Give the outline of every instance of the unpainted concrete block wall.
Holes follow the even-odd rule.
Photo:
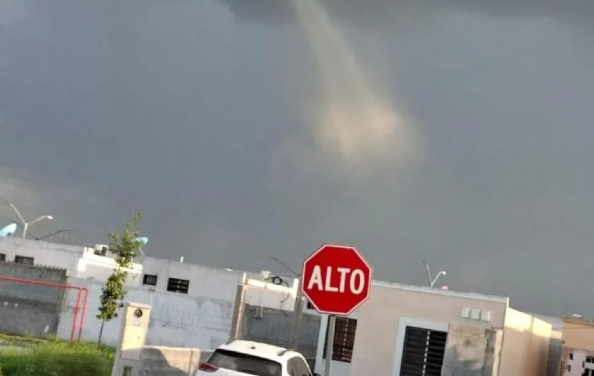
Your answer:
[[[561,364],[563,352],[563,340],[555,338],[551,338],[549,345],[549,356],[547,366],[547,376],[559,376],[561,371]]]
[[[63,288],[51,287],[1,280],[0,282],[0,332],[15,335],[28,335],[41,337],[49,335],[56,334],[65,292]],[[62,284],[66,282],[66,270],[39,266],[0,262],[0,276],[4,276]]]
[[[133,353],[118,353],[120,357],[116,359],[112,372],[112,376],[123,376],[127,367],[131,370],[126,374],[132,376],[194,376],[199,364],[203,361],[201,350],[196,348],[181,348],[154,346],[143,346],[138,354],[135,349]]]
[[[140,369],[140,375],[147,376],[193,376],[201,360],[201,353],[200,349],[190,348],[179,348],[150,346],[145,346],[142,350],[141,354]]]
[[[498,365],[500,357],[502,334],[500,330],[478,328],[473,326],[451,324],[448,331],[448,335],[442,371],[442,376],[498,376]]]
[[[224,343],[229,339],[233,310],[233,302],[209,297],[196,296],[166,292],[153,292],[140,288],[130,287],[125,300],[152,305],[148,336],[146,341],[146,345],[190,348],[213,349]],[[82,334],[82,340],[96,341],[101,325],[101,321],[96,319],[103,285],[100,281],[69,278],[69,284],[89,288],[89,297]],[[58,334],[58,338],[69,338],[70,334],[74,311],[72,305],[77,301],[72,291],[67,301],[70,306],[61,313]],[[109,345],[116,345],[119,337],[119,332],[123,317],[119,316],[105,325],[103,333],[102,342]]]
[[[267,343],[283,347],[288,347],[291,334],[293,316],[293,312],[285,310],[246,305],[244,318],[242,326],[242,334],[244,339]],[[306,358],[312,369],[314,365],[321,322],[321,316],[304,313],[302,319],[298,349]]]

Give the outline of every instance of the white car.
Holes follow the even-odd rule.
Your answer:
[[[216,349],[206,362],[200,364],[199,369],[194,376],[320,376],[312,373],[304,357],[300,353],[280,347],[267,344],[243,340],[236,340],[223,345]]]

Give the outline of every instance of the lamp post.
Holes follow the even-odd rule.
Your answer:
[[[435,278],[432,277],[429,266],[427,262],[423,260],[424,261],[422,261],[426,268],[427,273],[430,287],[433,288],[439,277],[443,275],[444,276],[448,274],[444,271],[440,271],[435,277]]]
[[[15,211],[16,215],[17,214],[23,225],[23,234],[22,238],[25,239],[27,234],[28,227],[42,220],[47,219],[51,220],[54,218],[50,215],[44,215],[39,217],[35,219],[30,222],[26,222],[25,220],[15,205],[8,201],[5,202]]]

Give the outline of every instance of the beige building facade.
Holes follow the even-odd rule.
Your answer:
[[[567,317],[563,319],[562,330],[562,339],[565,346],[569,348],[590,351],[594,352],[594,321],[571,317]]]
[[[575,317],[565,317],[562,322],[562,337],[564,349],[561,361],[561,370],[560,375],[565,376],[583,375],[594,376],[594,321]]]
[[[501,376],[544,376],[546,372],[551,325],[530,315],[510,308],[509,298],[415,286],[378,282],[374,282],[370,299],[348,318],[337,318],[335,341],[343,345],[352,341],[352,346],[346,350],[335,344],[330,376],[362,376],[375,375],[398,376],[405,374],[417,374],[425,376],[452,376],[473,370],[482,370],[484,375]],[[324,349],[328,318],[323,318],[320,332],[316,365],[316,372],[322,373],[325,364]],[[466,331],[467,341],[463,338]]]

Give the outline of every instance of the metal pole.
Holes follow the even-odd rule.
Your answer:
[[[429,266],[427,262],[423,260],[423,263],[425,266],[428,278],[430,287],[433,287],[433,281],[432,283],[433,278],[432,278]]]
[[[324,376],[330,376],[332,358],[335,327],[335,315],[328,315],[327,332],[327,337],[326,356],[324,374]]]
[[[303,315],[303,306],[304,298],[298,290],[295,302],[293,314],[291,331],[291,335],[289,343],[289,348],[296,350],[298,349],[301,326]]]
[[[25,239],[26,239],[26,238],[28,227],[29,224],[25,222],[24,221],[23,228],[23,233],[22,238]]]

